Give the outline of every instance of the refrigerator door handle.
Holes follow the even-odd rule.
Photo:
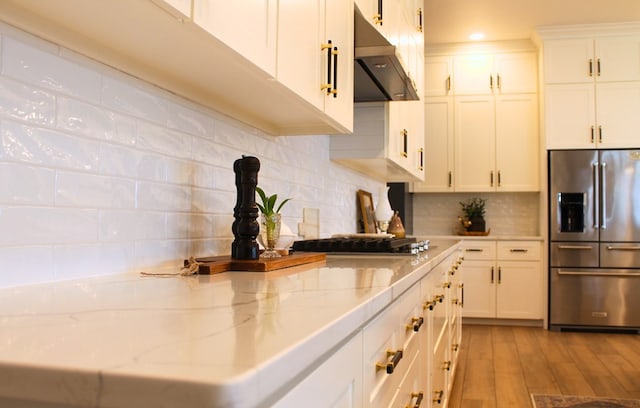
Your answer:
[[[593,272],[583,271],[557,271],[556,274],[563,276],[592,276],[615,277],[631,277],[640,276],[640,272],[620,273],[610,273],[594,271]]]
[[[610,245],[605,248],[608,250],[612,250],[631,251],[640,251],[640,245],[636,246],[612,246]]]
[[[588,245],[559,245],[558,248],[562,250],[592,250],[593,248],[592,246]]]
[[[594,205],[593,208],[593,225],[594,229],[598,229],[600,225],[599,222],[599,201],[600,193],[599,184],[600,186],[599,179],[599,164],[600,163],[596,162],[592,164],[593,168],[593,184],[594,188],[593,201]]]
[[[607,163],[603,161],[600,165],[600,181],[601,185],[600,190],[600,229],[606,229],[606,193],[607,188],[606,183],[606,169]]]

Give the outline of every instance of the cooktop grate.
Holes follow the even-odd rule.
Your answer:
[[[368,237],[364,238],[334,237],[332,238],[318,239],[295,241],[292,246],[294,251],[327,252],[342,252],[359,253],[363,252],[370,253],[417,253],[417,251],[424,250],[425,242],[418,243],[415,237],[405,238],[378,238]],[[424,248],[420,249],[421,245]]]

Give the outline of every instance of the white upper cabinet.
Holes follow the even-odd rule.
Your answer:
[[[425,57],[425,166],[424,182],[412,183],[412,192],[430,192],[539,191],[539,142],[537,76],[537,53],[519,47],[517,51],[501,51],[473,53],[469,50],[455,51],[445,55],[441,50],[435,55]]]
[[[299,95],[346,128],[352,129],[353,123],[353,3],[336,0],[317,0],[311,1],[279,0],[278,57],[277,79]]]
[[[537,58],[534,52],[521,52],[523,53],[477,54],[455,55],[453,65],[453,90],[456,95],[497,94],[512,93],[532,93],[537,92]]]
[[[450,94],[452,90],[453,58],[450,56],[435,56],[433,57],[425,58],[424,83],[425,81],[425,97],[440,96],[445,96]]]
[[[412,192],[454,192],[453,176],[454,168],[454,136],[453,132],[454,126],[453,98],[445,97],[428,97],[424,104],[425,113],[424,138],[424,182],[412,183]]]
[[[455,98],[455,190],[472,192],[485,191],[536,191],[540,189],[538,173],[539,147],[537,104],[538,100],[536,94],[497,95],[494,99],[481,96],[464,96]]]
[[[544,42],[544,78],[545,84],[581,83],[629,81],[640,81],[640,36],[626,35],[600,38],[587,38],[548,40]]]
[[[223,0],[193,0],[193,18],[194,22],[269,74],[275,77],[276,61],[276,33],[278,21],[278,0],[245,0],[238,2]]]
[[[414,117],[424,113],[421,101],[400,101],[396,102],[376,102],[358,103],[354,108],[354,135],[331,136],[331,159],[345,166],[380,180],[393,182],[414,181],[422,181],[424,172],[423,167],[424,160],[423,151],[424,136],[421,131],[412,126],[415,122]],[[413,110],[418,108],[420,112]]]
[[[74,0],[56,1],[26,0],[6,0],[2,2],[3,21],[82,54],[273,135],[343,134],[352,132],[353,20],[353,3],[330,0],[319,1],[297,6],[292,1],[262,0],[223,1],[219,0],[149,0],[129,1]],[[331,92],[338,88],[338,93],[322,99],[322,81],[326,82],[327,59],[320,49],[328,36],[340,43],[337,50],[331,49]],[[315,54],[312,62],[305,58],[312,49]],[[286,67],[296,61],[295,73]],[[301,11],[294,20],[291,13]],[[329,20],[324,17],[331,14],[337,16]]]
[[[546,148],[551,149],[599,148],[624,148],[640,146],[640,139],[637,135],[640,131],[640,79],[640,25],[621,24],[617,25],[597,25],[581,28],[577,26],[570,30],[555,30],[551,28],[542,30],[543,65],[545,128]]]

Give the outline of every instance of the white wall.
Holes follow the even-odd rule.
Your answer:
[[[304,207],[320,208],[321,237],[337,232],[356,232],[356,190],[360,188],[373,192],[375,201],[380,183],[333,164],[329,159],[329,136],[271,137],[88,59],[0,23],[0,287],[123,272],[137,272],[165,266],[178,267],[187,256],[221,255],[230,253],[232,214],[236,196],[232,163],[244,154],[257,156],[262,161],[258,184],[268,192],[294,198],[282,211],[286,222],[295,232]]]
[[[413,197],[413,228],[414,235],[455,235],[461,226],[456,217],[463,215],[459,202],[472,197],[480,197],[486,199],[486,228],[491,230],[490,235],[536,236],[540,235],[539,209],[540,193],[443,193],[435,194],[415,193]]]

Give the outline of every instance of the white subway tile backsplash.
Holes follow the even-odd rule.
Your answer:
[[[57,127],[92,138],[114,142],[129,145],[134,145],[136,141],[136,122],[131,118],[105,110],[98,106],[86,103],[74,99],[58,97],[57,114]]]
[[[191,208],[191,189],[188,187],[146,182],[139,182],[137,188],[137,197],[136,208],[147,210],[172,211],[189,211]]]
[[[285,222],[295,232],[304,207],[320,208],[321,235],[356,231],[356,190],[362,188],[376,194],[381,183],[332,163],[329,159],[329,136],[273,137],[214,111],[204,108],[75,53],[0,23],[0,236],[0,287],[125,272],[131,273],[167,266],[178,269],[188,256],[208,256],[229,254],[233,237],[231,229],[237,192],[233,162],[246,154],[260,158],[259,185],[269,193],[294,199],[282,210]]]
[[[169,128],[204,137],[211,136],[213,131],[214,121],[210,116],[196,110],[183,106],[183,105],[173,101],[167,101],[167,114],[166,123]]]
[[[116,210],[106,209],[100,211],[100,223],[99,240],[102,242],[130,242],[138,240],[159,239],[163,239],[167,237],[167,216],[164,212],[135,210]]]
[[[60,280],[102,275],[113,273],[113,271],[117,271],[121,273],[134,271],[132,265],[135,258],[135,248],[130,244],[127,245],[119,243],[117,244],[85,244],[69,246],[60,245],[54,247],[54,267],[56,279]]]
[[[152,154],[138,151],[133,147],[127,147],[105,143],[101,143],[99,149],[99,155],[98,172],[101,174],[134,178],[141,178],[162,181],[166,180],[166,171],[164,168],[160,171],[151,171],[150,175],[141,169],[145,157],[153,156]],[[160,162],[159,156],[155,156],[155,160],[149,160],[149,162]]]
[[[34,164],[45,164],[55,167],[80,170],[95,170],[97,166],[99,144],[95,141],[68,135],[57,131],[41,128],[37,128],[19,124],[11,121],[3,121],[0,125],[1,148],[4,152],[6,159],[26,162]]]
[[[0,246],[0,287],[6,287],[23,285],[36,282],[51,281],[55,280],[55,275],[53,251],[53,246],[44,246],[30,245],[22,247],[4,247]]]
[[[151,241],[144,241],[136,242],[135,246],[136,262],[136,271],[140,272],[162,268],[174,267],[177,271],[182,265],[183,260],[190,256],[189,249],[189,242],[186,240],[155,240]]]
[[[456,235],[461,226],[457,218],[462,215],[460,202],[472,197],[480,197],[486,200],[486,212],[485,217],[487,229],[491,228],[491,235],[539,236],[539,204],[540,197],[539,193],[418,193],[413,195],[413,229],[415,235]]]
[[[56,104],[54,95],[52,93],[20,83],[8,78],[0,76],[0,115],[4,115],[8,117],[42,125],[53,125],[55,120],[55,114]]]
[[[98,211],[90,209],[49,207],[16,207],[6,206],[0,208],[0,246],[19,245],[36,245],[66,243],[96,242],[98,235]]]
[[[153,93],[135,85],[133,80],[124,80],[118,75],[113,77],[107,76],[103,76],[102,83],[102,103],[106,108],[150,121],[159,125],[167,125],[168,108],[164,98],[158,93]]]
[[[62,206],[68,206],[98,208],[127,208],[131,209],[135,207],[136,197],[136,183],[132,180],[128,180],[119,178],[90,174],[80,173],[58,172],[56,184],[56,204]]]
[[[9,36],[4,36],[2,52],[3,59],[2,74],[9,77],[37,86],[65,94],[76,96],[89,101],[98,102],[101,88],[101,76],[97,73],[75,63],[40,48],[28,45]]]
[[[174,156],[184,158],[190,158],[192,149],[192,136],[185,133],[176,131],[144,122],[139,122],[137,128],[137,139],[136,144],[139,149],[154,151],[169,156]]]
[[[54,205],[55,171],[46,168],[31,166],[27,166],[16,163],[0,163],[0,203],[42,205]]]

